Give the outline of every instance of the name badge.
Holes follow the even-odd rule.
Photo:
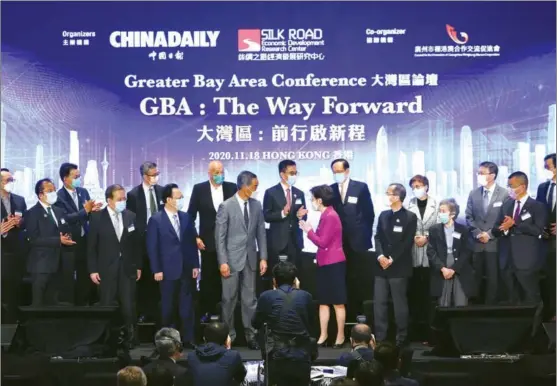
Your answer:
[[[353,196],[349,196],[347,200],[348,203],[353,204],[357,204],[358,200],[358,198]]]
[[[134,225],[130,225],[128,228],[128,231],[129,233],[134,231],[135,229]]]
[[[393,228],[393,232],[400,233],[403,231],[403,227],[401,226],[394,226]]]
[[[295,205],[302,205],[302,200],[298,198],[297,200],[296,198]]]
[[[500,200],[499,202],[495,202],[493,205],[494,208],[500,207],[502,206],[502,202]]]
[[[60,221],[60,222],[63,226],[66,222],[65,219],[62,218]]]
[[[453,232],[452,236],[454,237],[452,238],[459,239],[461,238],[461,233],[457,232]]]
[[[521,220],[524,221],[530,218],[531,218],[531,214],[528,212],[525,213],[521,215]]]
[[[162,199],[159,204],[162,205],[164,205]]]
[[[14,214],[15,216],[22,217],[22,212],[18,211],[15,211]]]

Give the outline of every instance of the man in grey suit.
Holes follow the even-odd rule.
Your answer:
[[[508,190],[495,183],[498,173],[498,166],[491,162],[482,162],[479,166],[477,176],[478,188],[470,192],[465,213],[467,224],[470,230],[471,238],[471,247],[473,251],[473,265],[476,275],[476,283],[479,287],[477,291],[479,295],[484,275],[485,275],[485,303],[492,305],[497,303],[499,280],[499,268],[498,241],[490,231],[494,226],[503,205],[508,198]]]
[[[257,248],[260,253],[259,274],[263,276],[267,269],[267,249],[265,223],[261,203],[255,199],[258,185],[258,178],[253,172],[243,171],[237,176],[237,184],[238,192],[232,197],[223,202],[220,206],[216,217],[215,242],[219,266],[222,279],[222,313],[223,319],[230,329],[230,335],[232,342],[236,337],[234,318],[234,312],[240,291],[242,314],[242,320],[249,349],[260,350],[251,323],[256,307],[256,298],[255,293],[257,272]]]

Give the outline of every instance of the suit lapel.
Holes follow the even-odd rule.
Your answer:
[[[256,222],[255,219],[255,215],[257,211],[255,207],[255,200],[251,199],[248,200],[249,212],[249,226],[247,230],[249,235],[250,232],[249,231],[254,227]]]
[[[282,209],[287,203],[286,194],[281,184],[282,183],[280,183],[275,186],[275,195],[279,204],[279,205]],[[291,195],[292,198],[292,189],[290,193]],[[250,210],[251,208],[251,203],[250,205]]]
[[[443,251],[442,255],[442,259],[445,263],[447,259],[447,240],[445,232],[445,226],[442,224],[441,223],[440,231],[441,249],[439,250]]]
[[[343,204],[344,206],[347,202],[348,198],[352,192],[353,188],[354,188],[353,183],[353,182],[350,178],[344,197]],[[339,195],[340,193],[340,186],[339,188]],[[342,200],[342,197],[341,198]]]
[[[454,225],[454,232],[456,232],[460,234],[460,238],[453,237],[453,251],[456,250],[457,252],[460,251],[460,246],[463,232],[461,227],[460,224],[459,224],[455,222]]]
[[[70,205],[74,211],[78,211],[78,209],[76,206],[72,196],[66,189],[65,187],[62,187],[62,193],[66,198],[66,199],[70,204]],[[77,191],[76,189],[76,193],[77,195]],[[78,199],[79,201],[79,196]]]
[[[205,185],[204,186],[203,190],[205,190],[204,195],[206,198],[207,202],[207,206],[209,206],[213,212],[214,211],[216,214],[215,204],[213,200],[212,191],[212,187],[210,181],[207,181]],[[223,198],[225,201],[224,187],[224,183],[222,187],[223,193]]]
[[[422,221],[423,224],[429,223],[428,222],[430,218],[435,212],[436,208],[436,204],[431,197],[428,197],[428,201],[427,204]],[[418,210],[418,215],[419,213],[419,208]],[[417,206],[417,201],[416,204]]]
[[[117,232],[115,228],[112,220],[111,215],[108,209],[108,207],[107,206],[104,210],[103,217],[103,221],[106,222],[106,226],[113,230],[110,232],[113,236],[116,242],[119,243]]]
[[[178,239],[179,238],[177,234],[173,224],[172,224],[171,220],[166,212],[166,210],[163,210],[161,214],[162,214],[162,220],[166,225],[166,226],[171,234]]]

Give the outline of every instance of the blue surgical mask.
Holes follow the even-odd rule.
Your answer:
[[[214,183],[218,184],[216,185],[221,185],[224,181],[224,175],[213,175],[212,178]]]
[[[297,177],[297,176],[293,175],[295,176],[289,175],[287,181],[288,185],[292,186],[296,183]]]
[[[443,224],[447,224],[449,222],[450,218],[450,214],[448,213],[439,213],[439,221]]]
[[[335,173],[334,176],[334,180],[339,184],[343,183],[345,181],[346,177],[345,173],[343,172],[341,173]]]
[[[73,188],[81,187],[81,178],[75,178],[77,179],[73,179],[71,184]]]
[[[126,201],[117,201],[115,205],[115,211],[118,213],[122,213],[126,208]]]
[[[185,202],[184,198],[181,198],[176,201],[176,207],[178,211],[181,211],[183,209],[184,205],[184,200]]]

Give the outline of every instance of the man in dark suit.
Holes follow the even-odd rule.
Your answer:
[[[367,252],[372,246],[372,237],[375,215],[371,195],[367,184],[350,179],[350,165],[346,159],[336,159],[330,164],[336,182],[331,186],[335,195],[334,208],[341,220],[343,231],[343,247],[347,261],[347,286],[349,303],[347,309],[347,320],[354,319],[356,315],[363,314],[362,305],[368,292],[362,283],[367,281],[366,272],[366,262],[369,258]]]
[[[158,356],[158,358],[146,365],[143,369],[149,379],[151,374],[158,368],[163,368],[168,370],[174,377],[174,386],[181,386],[192,385],[191,375],[187,368],[178,364],[177,361],[183,357],[183,347],[180,334],[176,329],[165,327],[158,331],[155,336],[155,345]]]
[[[134,307],[136,282],[141,276],[141,255],[137,253],[138,245],[135,226],[136,216],[133,212],[126,210],[126,194],[124,188],[119,185],[110,185],[104,194],[108,204],[105,209],[91,214],[87,248],[87,260],[90,279],[93,283],[99,286],[100,298],[100,304],[104,306],[119,304],[123,321],[127,329],[127,339],[130,344],[134,334],[134,327],[136,316]]]
[[[528,176],[524,173],[519,171],[511,174],[508,179],[509,192],[510,200],[504,203],[501,211],[493,229],[492,234],[502,239],[501,266],[503,270],[503,279],[512,304],[521,303],[536,304],[541,300],[540,295],[539,280],[541,237],[547,223],[547,210],[544,205],[528,196]],[[521,299],[515,285],[516,280],[524,295]]]
[[[137,299],[140,299],[137,305],[139,315],[139,321],[143,321],[147,320],[152,321],[157,320],[158,314],[159,292],[157,284],[154,280],[152,272],[149,265],[149,259],[145,250],[147,223],[151,216],[159,211],[164,205],[162,201],[162,187],[158,183],[160,173],[156,163],[147,161],[142,164],[139,169],[142,180],[141,184],[133,188],[127,195],[127,209],[136,214],[136,229],[138,236],[138,241],[141,248],[143,273],[141,278],[137,285]]]
[[[212,314],[218,314],[217,305],[221,300],[222,292],[222,286],[215,245],[215,226],[216,214],[221,203],[234,195],[237,191],[236,184],[224,181],[224,167],[220,161],[211,161],[208,172],[209,180],[198,184],[194,185],[187,211],[194,223],[199,212],[199,236],[196,240],[201,253],[200,308],[203,322],[208,322]]]
[[[0,173],[1,177],[0,186],[0,195],[1,219],[2,223],[6,228],[6,232],[1,235],[2,302],[5,306],[5,312],[2,313],[2,323],[16,323],[18,317],[19,295],[21,291],[21,284],[24,271],[24,260],[25,256],[23,240],[23,216],[27,209],[26,203],[23,197],[13,193],[14,183],[15,181],[10,171],[6,168],[2,168]]]
[[[27,269],[32,277],[32,305],[37,306],[58,304],[59,281],[61,272],[61,260],[62,250],[69,246],[75,245],[75,241],[71,240],[70,229],[66,221],[64,211],[52,205],[58,200],[54,184],[50,179],[40,179],[35,186],[35,193],[40,201],[25,214],[24,221],[30,246],[30,250],[27,262]]]
[[[280,183],[266,190],[264,195],[263,208],[265,221],[271,225],[268,233],[269,247],[269,255],[271,267],[279,262],[279,255],[285,255],[292,264],[300,265],[299,259],[300,253],[303,248],[303,233],[298,224],[299,220],[307,220],[307,212],[304,194],[302,191],[294,187],[298,175],[296,163],[291,160],[283,160],[278,164],[279,174],[281,179]]]
[[[64,185],[57,193],[58,197],[55,206],[63,210],[70,227],[72,239],[76,244],[71,248],[70,253],[62,255],[62,275],[61,296],[66,295],[68,302],[79,306],[91,304],[94,288],[89,277],[87,266],[87,234],[89,226],[89,214],[100,209],[102,204],[97,204],[91,199],[87,190],[81,187],[82,183],[81,175],[77,165],[69,163],[64,163],[60,166],[59,175]]]
[[[197,233],[191,217],[185,212],[181,211],[184,205],[184,199],[182,193],[176,184],[168,184],[163,188],[162,199],[165,205],[163,210],[154,214],[149,220],[147,234],[147,250],[154,279],[160,284],[162,325],[167,327],[173,325],[174,317],[177,311],[180,316],[182,329],[182,336],[184,344],[191,347],[194,340],[194,322],[193,295],[196,289],[196,282],[199,272],[199,260],[196,242]]]
[[[389,186],[386,193],[388,203],[391,209],[384,211],[380,214],[375,241],[377,260],[375,267],[376,274],[374,288],[374,313],[376,338],[378,342],[383,341],[387,338],[388,322],[388,301],[390,292],[393,301],[395,321],[397,326],[396,341],[397,345],[401,346],[407,344],[408,318],[407,285],[408,279],[412,274],[412,249],[414,236],[417,228],[417,215],[405,209],[402,205],[406,196],[406,190],[403,185],[396,183]]]
[[[499,278],[499,255],[498,240],[491,232],[503,204],[508,198],[508,193],[506,189],[496,184],[498,173],[498,166],[491,162],[482,162],[479,166],[477,177],[478,188],[470,192],[466,208],[466,221],[471,235],[470,241],[473,254],[472,261],[476,277],[477,293],[481,293],[480,289],[485,277],[485,303],[491,305],[496,304],[498,300]],[[483,304],[484,299],[480,299]]]
[[[545,262],[544,269],[545,278],[542,284],[542,296],[544,303],[544,319],[555,321],[556,293],[555,289],[556,285],[556,200],[556,153],[547,155],[544,159],[544,166],[548,174],[548,181],[539,185],[537,192],[536,200],[545,205],[548,216],[548,220],[543,234]]]

